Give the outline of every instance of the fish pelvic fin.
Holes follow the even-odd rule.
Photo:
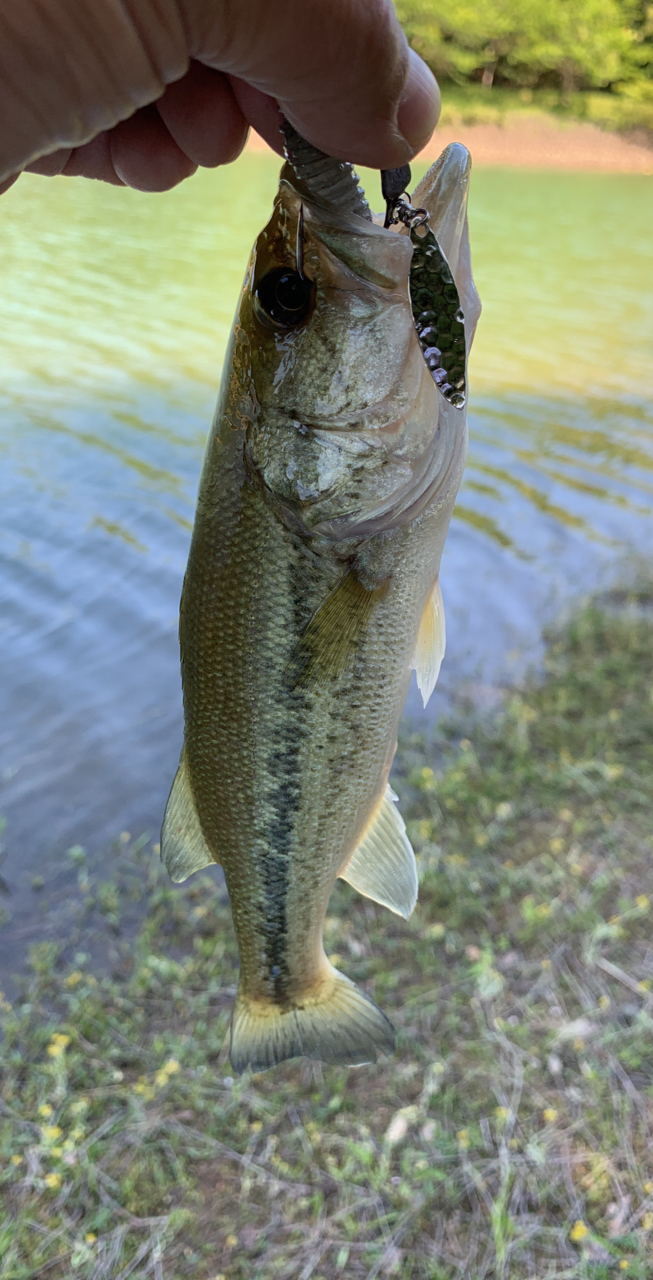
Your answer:
[[[348,571],[315,612],[299,641],[296,653],[289,663],[288,678],[292,687],[312,683],[320,685],[342,674],[350,665],[359,647],[362,634],[368,625],[375,605],[386,593],[389,583],[385,582],[372,589],[365,588],[353,569]]]
[[[422,696],[425,708],[436,685],[445,651],[446,641],[444,608],[439,580],[437,578],[423,611],[418,634],[415,662],[415,668],[418,687]]]
[[[161,838],[161,858],[172,880],[178,883],[183,881],[194,872],[220,861],[211,852],[202,831],[190,782],[184,753],[182,752],[179,768],[175,777],[166,807]]]
[[[327,970],[318,990],[297,1001],[289,1008],[282,1008],[271,1002],[249,999],[238,991],[232,1019],[230,1058],[233,1069],[239,1073],[247,1069],[262,1071],[288,1059],[301,1056],[336,1065],[361,1065],[375,1062],[379,1053],[391,1054],[395,1045],[395,1033],[391,1022],[368,996],[343,974],[333,968],[325,959]]]
[[[360,893],[406,919],[410,917],[417,901],[418,883],[415,855],[406,833],[405,824],[396,806],[397,797],[388,785],[385,793],[347,867],[340,873],[340,877]]]

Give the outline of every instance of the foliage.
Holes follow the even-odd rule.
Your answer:
[[[635,0],[473,0],[397,0],[398,14],[413,47],[426,59],[437,73],[456,82],[481,81],[488,89],[494,82],[518,88],[557,86],[567,95],[580,88],[615,88],[650,81],[653,70],[653,5]]]
[[[82,1280],[296,1280],[370,1280],[394,1274],[405,1280],[452,1280],[653,1277],[653,954],[650,941],[653,906],[653,595],[646,590],[611,595],[584,608],[550,640],[545,679],[508,692],[503,712],[492,721],[458,720],[432,749],[413,737],[401,744],[397,784],[421,865],[420,904],[408,924],[339,886],[332,899],[325,937],[332,957],[391,1013],[400,1033],[393,1060],[351,1071],[302,1062],[233,1080],[223,1046],[238,968],[230,914],[218,882],[203,873],[178,890],[164,881],[154,851],[123,844],[109,883],[100,886],[87,874],[80,849],[80,911],[100,910],[117,945],[111,967],[94,972],[83,954],[65,961],[52,943],[36,948],[23,994],[2,1012],[0,1273],[8,1280],[78,1277]],[[149,909],[136,942],[119,934],[138,884]]]

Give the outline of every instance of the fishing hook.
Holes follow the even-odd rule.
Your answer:
[[[305,280],[304,267],[303,233],[304,227],[304,218],[303,203],[301,203],[297,227],[296,250],[296,269],[301,279]]]

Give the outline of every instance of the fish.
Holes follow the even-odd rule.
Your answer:
[[[230,1029],[230,1058],[234,1071],[261,1071],[296,1056],[360,1066],[394,1050],[395,1028],[373,999],[326,958],[322,935],[328,902],[338,876],[366,897],[407,919],[416,904],[418,884],[414,853],[388,779],[413,669],[426,704],[437,678],[445,641],[439,565],[466,454],[466,363],[481,305],[472,279],[467,214],[470,156],[458,143],[448,147],[412,194],[420,213],[409,225],[384,226],[382,216],[373,216],[352,166],[322,154],[286,125],[286,156],[271,217],[256,241],[246,270],[201,473],[195,520],[181,600],[179,632],[185,725],[184,745],[162,825],[161,858],[175,883],[214,863],[223,866],[239,948],[240,970]],[[457,337],[457,355],[442,350]],[[457,374],[452,386],[444,356]]]

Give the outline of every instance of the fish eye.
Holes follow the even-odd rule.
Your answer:
[[[293,269],[281,267],[267,272],[260,280],[255,291],[255,298],[260,309],[277,324],[285,328],[291,328],[302,323],[308,315],[313,295],[313,282]]]

